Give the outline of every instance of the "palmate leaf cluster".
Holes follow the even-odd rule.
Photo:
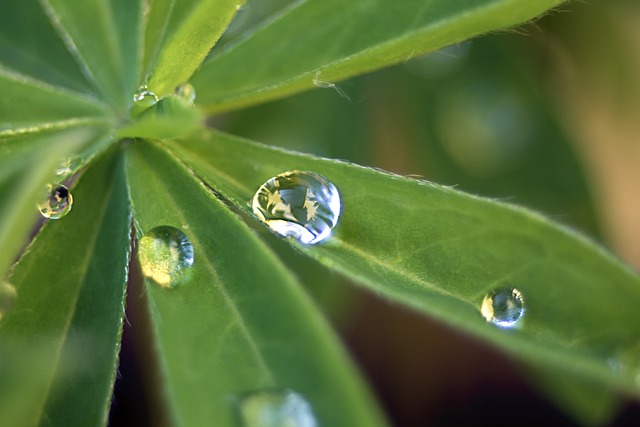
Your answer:
[[[0,211],[0,268],[16,294],[0,305],[0,425],[105,425],[118,362],[127,279],[139,266],[130,262],[137,240],[157,226],[173,226],[186,234],[194,247],[194,263],[188,281],[171,290],[147,282],[145,289],[169,422],[178,425],[235,425],[242,396],[261,390],[293,390],[307,400],[320,426],[369,426],[387,423],[314,303],[265,241],[239,218],[257,226],[247,201],[268,178],[289,170],[311,170],[328,178],[340,191],[344,210],[330,240],[311,247],[288,241],[298,251],[381,295],[448,323],[507,351],[544,376],[546,388],[568,390],[561,398],[592,422],[606,415],[616,395],[640,396],[638,381],[640,283],[636,275],[586,239],[532,212],[441,186],[347,163],[277,149],[204,127],[204,117],[273,100],[316,87],[333,87],[335,82],[408,59],[490,31],[507,28],[533,19],[562,1],[490,0],[455,1],[309,0],[276,3],[283,7],[221,48],[212,49],[243,5],[241,0],[22,0],[0,0],[0,185],[4,199]],[[486,322],[479,309],[486,292],[505,286],[517,286],[526,300],[526,315],[518,330],[503,330]],[[25,249],[38,214],[35,208],[46,183],[71,182],[75,205],[67,217],[45,223]],[[162,100],[141,115],[130,115],[134,95],[142,86]],[[194,106],[174,95],[176,87],[190,81],[197,94]]]

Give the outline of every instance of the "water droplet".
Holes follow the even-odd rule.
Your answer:
[[[484,298],[481,309],[482,314],[487,321],[492,323],[497,326],[504,328],[510,328],[516,325],[522,317],[524,313],[524,302],[523,297],[520,291],[514,288],[500,288],[489,292]]]
[[[38,209],[45,218],[52,219],[59,219],[67,215],[71,210],[73,202],[73,197],[65,185],[53,185],[49,184],[48,186],[42,202],[38,205]]]
[[[278,391],[274,390],[256,392],[245,396],[240,403],[240,416],[244,427],[317,427],[317,422],[309,404],[302,396],[294,392],[288,390],[284,391]]]
[[[336,224],[340,213],[341,207],[340,197],[337,188],[324,177],[313,172],[297,171],[292,171],[277,175],[266,182],[259,188],[253,199],[252,206],[254,214],[280,236],[294,238],[305,244],[315,244],[327,238]]]
[[[172,288],[182,283],[188,276],[194,261],[194,249],[188,237],[179,229],[169,226],[160,226],[151,230],[142,237],[139,242],[139,258],[144,275],[164,287]]]
[[[143,86],[134,93],[133,100],[133,104],[130,109],[130,113],[131,117],[136,117],[140,116],[143,112],[147,110],[153,106],[158,102],[158,97],[152,92]]]
[[[14,304],[17,297],[17,293],[15,287],[11,284],[7,282],[0,282],[0,320],[12,309]]]
[[[196,92],[193,86],[189,83],[183,83],[176,87],[175,92],[177,96],[190,103],[194,102],[196,98]]]

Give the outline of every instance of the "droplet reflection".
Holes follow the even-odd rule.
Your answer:
[[[59,219],[67,215],[71,210],[73,203],[73,198],[67,187],[63,185],[55,185],[48,184],[41,203],[37,206],[40,212],[45,218],[52,219]]]
[[[130,113],[131,117],[135,118],[140,116],[143,112],[147,110],[153,106],[158,102],[158,97],[152,92],[143,86],[137,90],[134,94],[133,99],[133,104],[130,109]]]
[[[149,231],[139,240],[139,250],[138,254],[143,274],[160,286],[171,288],[183,283],[189,274],[194,261],[194,249],[188,237],[177,228],[169,226],[160,226]]]
[[[246,396],[240,401],[240,416],[243,427],[317,427],[317,421],[308,402],[299,394],[288,390],[284,391],[262,391],[253,393]]]
[[[490,291],[484,298],[481,309],[482,314],[487,321],[499,327],[506,328],[514,327],[520,320],[524,313],[524,300],[520,290],[513,288],[501,288]]]
[[[336,224],[340,214],[341,206],[340,198],[337,188],[324,177],[313,172],[297,171],[292,171],[277,175],[266,182],[259,188],[253,199],[252,206],[254,214],[280,236],[294,238],[305,244],[315,244],[327,238]]]

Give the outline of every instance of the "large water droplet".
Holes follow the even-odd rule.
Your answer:
[[[306,244],[315,244],[327,238],[336,224],[341,210],[340,196],[336,187],[321,175],[312,172],[298,171],[291,171],[276,176],[270,179],[259,188],[253,199],[252,207],[255,215],[275,232],[284,237],[292,237]]]
[[[187,278],[194,261],[194,249],[188,237],[179,229],[169,226],[160,226],[151,230],[142,237],[139,242],[139,257],[143,274],[161,286],[170,288],[179,285]]]
[[[158,97],[152,92],[143,86],[137,90],[134,94],[133,99],[133,104],[130,109],[130,113],[131,117],[135,118],[140,116],[143,112],[147,110],[153,106],[158,102]]]
[[[244,427],[317,427],[317,422],[309,404],[301,395],[291,391],[277,391],[261,391],[250,394],[243,398],[240,404],[240,416]]]
[[[17,293],[14,286],[7,282],[0,282],[0,320],[12,309],[14,304],[17,297]]]
[[[177,96],[190,103],[194,102],[196,98],[196,92],[194,87],[189,83],[183,83],[176,87],[175,92]]]
[[[43,201],[37,206],[42,215],[46,218],[51,219],[58,219],[67,215],[71,210],[73,202],[73,197],[65,185],[53,185],[49,184],[43,197]]]
[[[524,312],[524,300],[520,291],[514,288],[501,288],[490,291],[484,298],[481,309],[482,314],[487,321],[492,323],[497,326],[504,328],[510,328],[515,326],[523,316]]]

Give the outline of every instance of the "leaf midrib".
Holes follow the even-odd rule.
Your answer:
[[[2,138],[5,138],[49,131],[64,130],[91,125],[107,125],[111,123],[108,119],[97,116],[95,117],[78,117],[50,122],[38,122],[38,125],[20,127],[16,127],[4,129],[0,129],[0,144],[2,144]]]

